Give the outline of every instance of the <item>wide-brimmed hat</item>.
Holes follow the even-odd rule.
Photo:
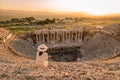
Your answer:
[[[38,51],[47,51],[48,47],[44,44],[40,44],[42,45],[38,46]]]

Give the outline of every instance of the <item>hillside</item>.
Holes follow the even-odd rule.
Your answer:
[[[6,10],[0,9],[0,19],[5,19],[3,18],[8,19],[9,19],[13,17],[15,18],[16,16],[16,18],[23,17],[32,16],[38,18],[38,17],[43,18],[52,18],[56,17],[60,18],[65,17],[78,17],[79,16],[88,17],[89,15],[83,12],[69,12],[71,13],[67,12],[43,12],[33,11],[29,11],[15,10]]]
[[[116,18],[120,17],[120,14],[119,13],[113,14],[104,15],[100,15],[96,16],[98,15],[93,15],[88,13],[82,12],[44,12],[34,11],[30,11],[16,10],[8,10],[0,9],[0,20],[4,20],[9,19],[15,17],[13,18],[17,17],[15,18],[23,17],[32,16],[37,18],[41,17],[39,18],[56,18],[71,17],[88,17],[93,18],[91,17],[96,18],[102,18],[109,17],[107,18],[113,17],[111,18]]]

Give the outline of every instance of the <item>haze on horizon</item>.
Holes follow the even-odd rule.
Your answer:
[[[120,0],[113,0],[115,1],[111,0],[0,0],[0,9],[15,10],[33,11],[39,11],[54,12],[84,12],[89,13],[95,15],[102,15],[109,14],[120,13]]]

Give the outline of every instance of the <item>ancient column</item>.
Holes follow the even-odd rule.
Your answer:
[[[48,45],[50,43],[49,38],[49,31],[47,35],[48,36],[47,40],[48,38]]]
[[[68,31],[66,31],[66,40],[68,44],[69,35],[68,37]]]
[[[51,44],[51,30],[49,33],[49,44]]]
[[[52,45],[52,33],[50,33],[50,38],[51,42],[50,42]]]
[[[80,41],[81,39],[81,30],[79,33],[80,36],[79,37]]]
[[[57,33],[55,31],[55,45],[57,42]]]
[[[80,31],[78,31],[78,42],[80,39],[80,33],[79,35]]]
[[[79,32],[79,38],[81,41],[81,32]]]
[[[66,31],[61,32],[63,33],[62,38],[63,38],[63,42],[62,43],[66,42],[64,40],[64,32]]]
[[[68,41],[67,30],[65,35],[66,39],[66,44]]]
[[[56,31],[56,43],[58,43],[58,33]]]
[[[71,31],[69,31],[70,33],[70,44],[72,40],[72,36],[71,38],[72,34],[71,36]]]
[[[81,33],[81,39],[82,41],[83,32],[84,31],[79,32]]]
[[[73,32],[71,30],[71,42],[73,42]]]
[[[42,33],[40,33],[36,36],[38,36],[38,46],[40,44],[40,40],[41,36],[39,35]]]
[[[78,37],[77,41],[79,41],[80,37],[79,35],[80,35],[78,30],[77,37],[78,35],[77,39]]]
[[[43,44],[44,42],[44,34],[43,32],[42,36]]]
[[[76,32],[75,31],[76,35],[75,41],[77,41],[77,31]]]
[[[68,40],[70,44],[70,32],[68,32]]]
[[[54,44],[55,42],[55,31],[53,35],[54,36],[53,41]]]
[[[51,43],[52,45],[55,41],[55,34],[53,33],[51,33]]]
[[[65,44],[67,39],[66,36],[66,30],[64,33],[64,42]]]
[[[58,33],[56,31],[56,43],[58,43]]]

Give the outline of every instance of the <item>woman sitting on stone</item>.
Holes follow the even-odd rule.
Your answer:
[[[40,44],[42,45],[38,46],[38,49],[36,59],[36,63],[37,67],[44,68],[46,68],[48,65],[48,53],[46,53],[46,52],[48,48],[45,44]]]

